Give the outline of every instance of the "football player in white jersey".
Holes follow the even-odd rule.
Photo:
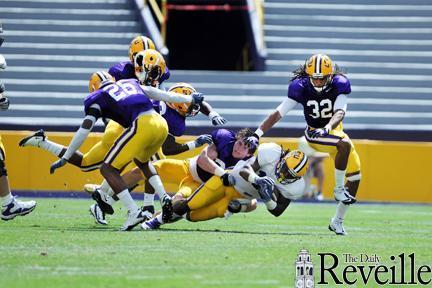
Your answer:
[[[274,143],[260,144],[256,157],[240,161],[234,166],[233,170],[221,177],[213,176],[203,186],[198,188],[191,196],[184,200],[177,201],[173,206],[173,212],[177,218],[181,216],[192,222],[203,221],[224,216],[231,201],[241,199],[262,199],[270,213],[276,216],[281,215],[292,201],[301,198],[303,194],[305,183],[302,177],[306,173],[308,165],[307,156],[302,152],[297,150],[291,151],[286,151],[280,146]],[[141,227],[146,230],[157,229],[163,223],[161,215],[145,222]]]

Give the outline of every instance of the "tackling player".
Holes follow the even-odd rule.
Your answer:
[[[241,199],[261,199],[265,204],[269,212],[275,216],[280,216],[286,209],[291,201],[302,197],[305,184],[303,178],[308,168],[308,158],[304,153],[298,150],[291,151],[284,151],[281,146],[274,143],[260,144],[256,156],[244,161],[239,161],[232,170],[221,178],[213,177],[195,191],[191,196],[184,200],[176,201],[173,206],[173,215],[177,217],[184,216],[187,220],[195,222],[209,220],[218,217],[224,217],[231,201]],[[159,228],[165,221],[160,215],[143,223],[141,227],[146,230]]]
[[[257,140],[268,130],[299,103],[302,104],[307,127],[305,131],[305,137],[311,147],[320,152],[329,153],[334,160],[335,166],[335,177],[334,198],[339,201],[336,211],[336,215],[332,218],[329,229],[339,235],[346,235],[343,223],[349,205],[354,203],[361,177],[360,159],[351,140],[343,130],[342,121],[347,111],[347,95],[351,93],[351,87],[348,78],[342,74],[337,66],[333,65],[332,60],[325,54],[316,54],[309,58],[304,65],[295,71],[288,88],[288,96],[259,126],[251,140]]]

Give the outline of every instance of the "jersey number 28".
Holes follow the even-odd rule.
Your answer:
[[[103,88],[103,90],[107,91],[110,96],[116,101],[118,101],[130,95],[138,94],[138,92],[133,84],[127,82],[121,83],[123,82],[118,82],[107,86]]]
[[[316,100],[310,100],[305,104],[309,107],[312,107],[312,113],[308,115],[315,119],[320,118],[331,118],[333,114],[332,112],[333,110],[332,103],[330,99],[324,99],[318,103]]]

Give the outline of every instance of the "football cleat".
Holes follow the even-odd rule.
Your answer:
[[[94,200],[96,201],[100,208],[103,212],[110,215],[114,214],[114,210],[112,206],[108,203],[108,195],[106,195],[99,190],[101,189],[96,189],[91,195]]]
[[[161,203],[162,209],[162,219],[164,223],[166,223],[170,222],[171,219],[173,214],[173,210],[171,198],[167,195],[162,199]]]
[[[161,224],[157,219],[156,217],[152,219],[146,221],[141,224],[141,228],[144,230],[155,230],[160,228]]]
[[[122,231],[128,231],[132,230],[135,226],[147,220],[148,218],[146,217],[141,209],[137,209],[136,211],[132,212],[133,211],[128,211],[128,216],[126,221],[122,227],[119,229]]]
[[[24,138],[19,142],[19,146],[22,147],[30,146],[39,147],[40,143],[41,142],[46,140],[47,139],[48,139],[42,129],[40,129],[32,135],[28,136]]]
[[[338,235],[347,235],[347,234],[343,226],[343,220],[338,219],[336,218],[332,218],[330,225],[328,227],[329,230],[332,231]]]
[[[148,219],[151,219],[155,213],[154,207],[153,205],[149,205],[147,206],[143,206],[142,209],[143,213],[145,214]]]
[[[336,201],[339,201],[347,205],[353,204],[356,202],[356,198],[349,194],[349,192],[344,188],[346,187],[336,187],[334,190],[334,197]]]
[[[100,189],[100,185],[94,184],[85,184],[84,187],[84,191],[88,193],[90,195],[92,195],[96,190]]]
[[[105,218],[105,213],[102,211],[97,203],[91,205],[89,210],[90,210],[91,215],[94,217],[96,225],[97,224],[106,225],[108,224]]]
[[[14,219],[17,216],[22,216],[26,215],[30,213],[34,210],[36,206],[36,202],[34,201],[17,201],[15,197],[13,197],[13,200],[8,204],[3,206],[0,214],[1,219],[6,221]]]

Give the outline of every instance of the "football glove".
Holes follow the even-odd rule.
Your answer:
[[[191,94],[192,100],[192,105],[200,105],[204,100],[204,95],[203,93],[195,92]]]
[[[323,127],[325,128],[319,128],[308,132],[310,138],[315,139],[313,138],[323,137],[329,134],[330,130],[328,127]]]
[[[257,177],[255,181],[255,184],[259,186],[259,187],[258,191],[261,198],[264,202],[267,202],[272,199],[271,198],[273,193],[275,183],[274,180],[269,177],[265,176],[266,177]]]
[[[216,115],[211,118],[211,119],[213,126],[221,126],[227,123],[227,120],[223,117],[219,115]]]
[[[236,181],[233,175],[229,174],[230,173],[226,173],[220,177],[222,181],[224,186],[234,186],[236,182]]]
[[[8,109],[10,104],[9,99],[7,97],[4,97],[0,98],[0,110],[4,111]]]
[[[205,144],[211,144],[213,141],[212,136],[209,134],[204,134],[199,136],[194,140],[195,144],[195,147],[199,147],[204,145]]]
[[[259,143],[259,139],[260,137],[255,133],[251,136],[247,137],[244,141],[244,142],[248,147],[249,145],[249,148],[257,147]]]
[[[65,164],[66,166],[67,160],[63,158],[61,158],[59,159],[51,165],[50,170],[50,174],[53,174],[54,173],[56,169],[63,167]]]

